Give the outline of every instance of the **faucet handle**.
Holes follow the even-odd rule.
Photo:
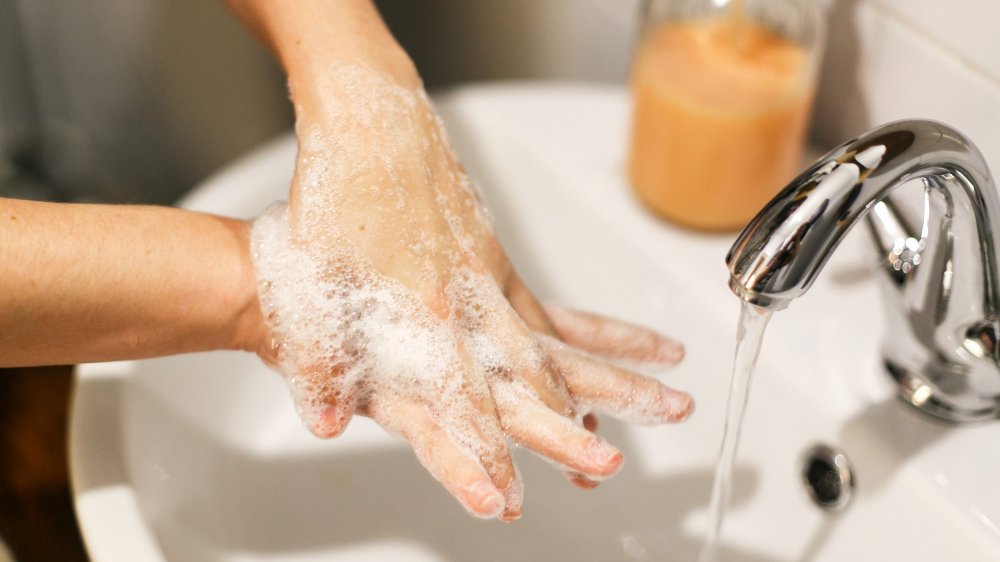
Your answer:
[[[881,266],[896,285],[903,285],[909,277],[910,272],[920,265],[927,242],[927,193],[924,192],[924,205],[925,211],[922,216],[922,227],[919,231],[912,226],[912,222],[900,209],[898,204],[890,197],[874,204],[870,213],[865,217],[872,240],[881,258]]]

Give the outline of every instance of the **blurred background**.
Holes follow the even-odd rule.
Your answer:
[[[86,3],[57,0],[0,0],[0,168],[4,195],[65,200],[169,203],[223,164],[292,125],[283,76],[266,51],[216,2],[201,0],[94,0]],[[628,25],[635,2],[587,0],[532,1],[386,0],[377,2],[394,32],[416,60],[430,89],[472,80],[550,77],[623,82],[629,48]]]
[[[290,126],[291,119],[281,74],[265,52],[217,2],[198,0],[95,0],[81,3],[58,0],[0,0],[0,148],[3,158],[5,195],[85,201],[170,202],[225,162]]]
[[[214,0],[0,0],[0,196],[71,201],[171,203],[218,169],[260,143],[292,128],[292,116],[282,73],[266,51]],[[935,118],[952,124],[977,142],[995,170],[1000,170],[1000,45],[994,26],[1000,15],[997,0],[816,0],[828,8],[830,32],[811,132],[815,144],[830,147],[878,123],[909,117]],[[639,0],[377,0],[388,24],[418,64],[429,90],[484,80],[552,79],[625,84]],[[0,534],[6,536],[20,560],[86,560],[73,518],[66,473],[65,431],[71,367],[0,372]]]
[[[201,0],[0,0],[0,188],[4,195],[66,200],[169,203],[230,160],[291,126],[291,114],[281,73],[269,56],[217,2]],[[1000,13],[996,0],[961,0],[952,4],[928,0],[816,0],[828,8],[831,32],[812,132],[819,144],[833,145],[879,122],[914,116],[942,119],[969,134],[999,168],[1000,132],[990,124],[1000,122],[1000,43],[988,26]],[[470,81],[509,79],[560,79],[625,83],[639,0],[422,0],[377,0],[378,5],[396,36],[416,61],[430,90]]]

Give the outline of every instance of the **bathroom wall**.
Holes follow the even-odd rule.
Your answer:
[[[961,0],[954,2],[935,0],[833,0],[829,2],[830,36],[813,127],[814,136],[818,141],[835,144],[878,123],[913,117],[936,119],[951,124],[972,139],[984,153],[995,175],[1000,171],[1000,33],[996,30],[1000,16],[1000,2],[993,0]]]
[[[269,55],[217,1],[209,0],[0,0],[0,195],[73,200],[170,203],[204,177],[256,145],[291,127],[291,113],[283,76]]]
[[[94,0],[82,3],[59,0],[0,0],[0,188],[6,188],[11,153],[31,156],[27,166],[58,187],[51,197],[166,202],[236,156],[291,124],[282,76],[268,56],[215,0]],[[995,170],[1000,170],[1000,34],[994,28],[1000,16],[1000,0],[816,0],[828,8],[831,31],[813,129],[815,140],[829,146],[883,121],[924,116],[945,121],[964,131],[980,146]],[[375,0],[394,32],[416,59],[430,88],[477,80],[540,78],[623,83],[627,72],[639,0]]]
[[[469,81],[506,79],[547,78],[620,82],[625,78],[631,45],[631,29],[638,2],[634,0],[428,0],[376,0],[377,5],[393,32],[417,63],[428,87],[433,88]]]
[[[931,118],[946,122],[965,132],[982,149],[993,169],[1000,173],[1000,30],[1000,0],[816,0],[828,10],[830,30],[813,127],[813,139],[821,145],[835,145],[879,123],[912,117]],[[639,0],[512,0],[504,2],[457,0],[381,0],[377,2],[403,43],[412,51],[432,87],[470,80],[527,77],[544,77],[622,82],[626,75]]]

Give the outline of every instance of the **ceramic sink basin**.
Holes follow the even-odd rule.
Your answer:
[[[634,200],[623,175],[628,119],[627,93],[619,87],[514,84],[460,89],[436,99],[457,150],[489,202],[500,236],[525,280],[543,298],[648,324],[686,342],[685,363],[662,377],[696,396],[697,412],[682,425],[642,429],[602,419],[602,432],[626,454],[622,473],[593,491],[578,491],[546,463],[521,450],[516,453],[527,486],[524,518],[512,525],[473,519],[421,469],[410,450],[366,419],[356,418],[343,436],[331,441],[315,440],[298,421],[281,378],[247,354],[221,352],[80,367],[72,421],[72,472],[77,511],[89,551],[94,561],[541,561],[692,560],[699,549],[728,390],[739,303],[727,288],[724,256],[735,235],[700,235],[661,223]],[[1000,423],[955,428],[927,420],[894,397],[879,364],[880,302],[869,272],[865,232],[850,234],[809,294],[773,318],[765,340],[735,469],[735,489],[720,548],[721,560],[775,561],[1000,560],[1000,494],[993,478],[1000,456]],[[289,136],[269,144],[207,181],[183,203],[195,209],[251,218],[286,193],[296,148]],[[844,511],[829,515],[810,503],[799,478],[803,452],[818,442],[840,447],[854,463],[856,495]]]

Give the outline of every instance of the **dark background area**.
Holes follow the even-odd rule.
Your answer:
[[[68,409],[72,380],[72,366],[58,366],[26,369],[0,369],[0,503],[0,532],[7,541],[11,550],[20,562],[75,562],[88,560],[76,523],[69,486],[67,452]]]

